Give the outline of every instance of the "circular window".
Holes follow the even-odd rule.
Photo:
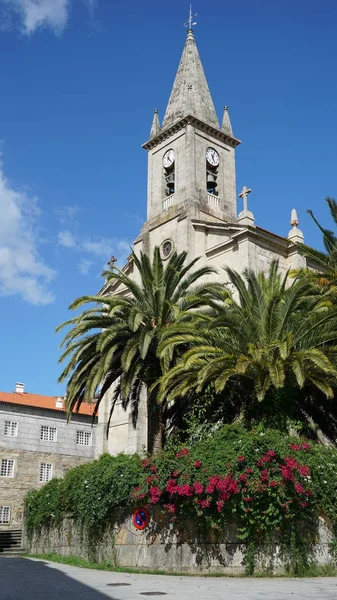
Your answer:
[[[172,241],[170,240],[166,240],[162,242],[161,247],[161,254],[163,259],[165,259],[169,257],[172,251],[173,247]]]

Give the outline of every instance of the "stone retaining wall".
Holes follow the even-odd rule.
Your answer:
[[[181,536],[169,522],[152,518],[147,529],[139,531],[134,527],[131,514],[117,525],[112,526],[94,550],[90,550],[86,538],[82,536],[74,521],[71,517],[64,520],[60,529],[45,530],[31,540],[25,540],[25,546],[32,554],[57,553],[64,556],[70,555],[100,562],[108,561],[115,566],[161,570],[168,572],[175,572],[197,574],[209,573],[240,574],[244,572],[245,545],[238,541],[234,527],[226,529],[218,543],[199,538],[192,525],[188,528],[188,532]],[[318,538],[312,548],[311,557],[320,565],[330,564],[329,546],[331,534],[321,519],[318,528]],[[272,564],[273,572],[278,573],[284,570],[278,547],[275,546],[272,561],[269,555],[262,546],[258,564],[262,568]]]

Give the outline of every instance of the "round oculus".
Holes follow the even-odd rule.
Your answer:
[[[208,147],[206,153],[206,159],[209,164],[216,167],[217,166],[219,165],[220,160],[218,152],[213,148],[212,147]]]
[[[166,169],[167,168],[171,167],[175,160],[175,154],[173,149],[170,149],[164,154],[163,159],[163,165]]]
[[[171,240],[165,240],[161,245],[161,251],[162,257],[166,259],[167,258],[169,257],[172,251],[173,247]]]

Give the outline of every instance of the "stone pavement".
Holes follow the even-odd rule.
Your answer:
[[[212,578],[127,574],[84,569],[35,559],[13,558],[0,558],[0,600],[131,600],[160,597],[164,600],[252,600],[337,600],[337,578],[285,579]]]

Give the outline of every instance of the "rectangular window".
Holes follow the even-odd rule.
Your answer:
[[[47,482],[51,480],[52,478],[52,464],[48,463],[41,463],[40,466],[40,479],[39,477],[40,482]]]
[[[42,425],[41,428],[40,435],[40,439],[44,441],[55,442],[57,441],[57,428],[55,427]]]
[[[10,459],[3,459],[1,460],[0,471],[0,476],[3,477],[14,477],[14,460]]]
[[[77,435],[76,442],[78,445],[91,446],[92,444],[92,436],[91,432],[83,431],[77,431]]]
[[[3,524],[10,524],[10,507],[8,506],[0,506],[0,525]]]
[[[17,437],[18,431],[18,422],[11,421],[9,420],[5,420],[4,427],[4,435],[6,436]]]

